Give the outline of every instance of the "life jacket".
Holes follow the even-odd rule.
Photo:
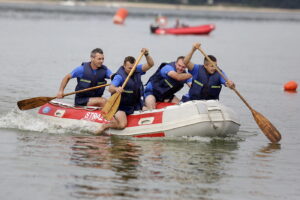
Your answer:
[[[124,88],[124,90],[121,95],[121,98],[120,107],[125,107],[128,109],[132,108],[134,112],[134,110],[141,110],[143,105],[142,96],[144,88],[141,79],[141,73],[136,71],[135,71],[130,78]],[[116,74],[120,75],[123,78],[124,82],[128,75],[125,70],[125,69],[122,65],[114,75],[112,75],[112,81]]]
[[[211,75],[206,72],[206,70],[203,65],[200,65],[199,70],[197,76],[193,77],[192,85],[189,91],[189,94],[190,100],[204,100],[215,99],[219,99],[219,95],[222,87],[220,80],[220,74],[216,72],[215,73]]]
[[[77,78],[77,85],[75,89],[75,91],[76,91],[92,87],[104,84],[108,81],[105,80],[106,75],[107,67],[104,65],[97,69],[95,75],[90,65],[92,63],[88,62],[85,62],[87,63],[82,63],[82,65],[84,68],[84,70],[82,78]],[[97,89],[84,92],[76,94],[75,99],[75,104],[77,99],[85,97],[100,97],[103,95],[105,88],[106,87],[102,87],[102,88]]]
[[[167,77],[167,78],[162,77],[160,71],[163,67],[167,65],[171,65],[174,69],[175,72],[176,70],[175,62],[170,62],[172,63],[162,63],[154,74],[149,78],[148,82],[151,82],[153,89],[153,94],[155,97],[157,101],[164,101],[165,99],[169,99],[173,98],[174,94],[180,90],[184,85],[184,82],[182,81],[178,81],[168,76]]]

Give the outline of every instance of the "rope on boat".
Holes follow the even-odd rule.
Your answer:
[[[77,107],[75,106],[62,103],[53,101],[48,102],[53,105],[58,106],[64,108],[70,108],[79,110],[83,110],[92,111],[101,110],[102,108],[102,107],[86,106],[81,107]]]
[[[208,109],[208,117],[214,129],[217,129],[218,128],[213,121],[210,115],[210,111],[219,111],[221,114],[223,120],[222,121],[222,128],[221,131],[224,127],[226,125],[224,124],[225,120],[225,118],[224,114],[222,110],[222,108],[214,108],[212,109]]]

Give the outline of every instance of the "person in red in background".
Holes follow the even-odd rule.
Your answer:
[[[163,28],[167,26],[168,22],[167,17],[159,15],[155,18],[155,23],[150,26],[151,33],[155,33],[155,31],[159,28]]]

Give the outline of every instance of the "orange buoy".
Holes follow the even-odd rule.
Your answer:
[[[296,91],[298,84],[294,81],[291,81],[287,82],[284,86],[284,90],[289,91]]]
[[[123,24],[125,20],[128,15],[128,13],[127,9],[123,8],[119,8],[113,18],[113,22],[116,24]]]

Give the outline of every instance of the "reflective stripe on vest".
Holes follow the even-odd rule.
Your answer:
[[[170,88],[173,88],[173,85],[166,79],[164,79],[164,80]]]
[[[91,83],[91,80],[81,79],[79,80],[82,82]]]
[[[195,83],[202,87],[203,87],[203,84],[197,80],[194,80]]]
[[[215,85],[211,86],[211,88],[221,88],[221,86],[219,85]]]
[[[97,82],[97,85],[101,85],[107,83],[105,82]]]
[[[134,92],[131,90],[124,90],[123,92],[128,94],[132,94]]]

